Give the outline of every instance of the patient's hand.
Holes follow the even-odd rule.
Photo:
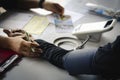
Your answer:
[[[27,37],[29,37],[31,41],[32,41],[36,40],[31,36],[33,35],[29,34],[27,32],[21,29],[19,29],[11,30],[7,29],[2,30],[10,37],[22,36],[24,40],[25,39],[27,42]],[[28,34],[27,36],[26,33],[27,33]]]

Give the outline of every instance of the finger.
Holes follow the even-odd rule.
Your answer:
[[[23,52],[22,52],[24,56],[29,57],[39,57],[40,56],[40,52],[34,51],[36,52],[29,51],[26,49],[24,49]]]
[[[55,9],[56,13],[57,13],[61,15],[63,15],[64,11],[64,8],[58,4],[55,3],[54,5],[56,10]]]
[[[63,11],[61,10],[65,9],[58,4],[54,4],[54,5],[58,10],[59,11]]]
[[[29,37],[32,37],[31,33],[30,35],[29,33]]]
[[[29,41],[24,41],[23,44],[24,44],[23,47],[28,47],[26,48],[34,47],[38,47],[40,45],[38,43]]]
[[[21,38],[25,40],[26,39],[26,35],[24,34],[20,35],[22,36],[16,36],[20,38]]]
[[[23,46],[21,50],[22,50],[22,54],[25,56],[30,57],[36,57],[40,56],[40,55],[42,52],[43,51],[39,48],[34,48],[34,51],[31,50],[31,46],[30,48],[27,44],[27,46]]]
[[[9,29],[4,29],[3,32],[7,34],[9,37],[11,33],[11,31]]]
[[[36,47],[41,46],[36,42],[35,41],[31,43],[31,47]]]
[[[41,48],[37,47],[40,45],[36,44],[38,45],[35,44],[27,47],[22,47],[27,51],[28,50],[30,52],[42,53],[43,52]]]
[[[3,32],[5,32],[9,37],[21,36],[21,37],[25,37],[25,35],[23,35],[23,33],[19,32],[20,30],[13,30],[13,32],[12,32],[12,30],[6,29],[3,30]],[[15,32],[16,31],[16,32]],[[18,32],[17,31],[18,31]],[[14,33],[13,32],[14,32]]]
[[[20,29],[15,29],[17,30],[11,30],[13,34],[14,33],[17,32],[21,33],[25,33],[25,31]]]
[[[41,54],[42,53],[43,53],[42,49],[38,48],[34,48],[34,52],[37,53]]]
[[[13,37],[18,36],[23,36],[23,34],[21,33],[15,32],[17,33],[11,33],[12,38]]]

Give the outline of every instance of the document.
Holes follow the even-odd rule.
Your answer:
[[[52,14],[53,13],[44,9],[37,8],[33,8],[30,10],[40,15],[47,16],[47,17],[49,21],[49,22],[54,24],[54,16],[50,14]],[[82,18],[84,15],[84,14],[79,13],[68,10],[65,10],[64,15],[68,15],[71,16],[73,23],[74,23],[78,20]]]
[[[65,15],[62,17],[61,18],[58,14],[54,14],[54,17],[56,18],[54,18],[56,29],[57,32],[63,32],[61,33],[65,32],[63,33],[68,32],[72,32],[73,28],[74,29],[72,21],[71,16],[67,15]]]
[[[32,18],[33,17],[35,16],[32,14],[27,13],[13,12],[12,11],[10,12],[5,13],[0,16],[0,26],[1,28],[10,29],[22,29]]]
[[[24,30],[31,34],[35,34],[40,35],[46,28],[49,24],[49,23],[48,19],[44,16],[34,16],[25,26],[23,29]]]
[[[46,16],[50,14],[52,14],[52,12],[44,9],[38,8],[31,8],[30,10],[40,15]]]

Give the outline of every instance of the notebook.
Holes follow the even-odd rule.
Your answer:
[[[4,73],[5,72],[9,70],[14,66],[17,64],[18,64],[18,63],[21,59],[21,55],[20,57],[17,53],[16,55],[16,52],[9,50],[0,49],[0,73]],[[2,74],[0,74],[0,75],[1,75]]]

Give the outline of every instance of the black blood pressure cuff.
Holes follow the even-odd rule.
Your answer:
[[[43,8],[43,5],[42,5],[45,0],[40,0],[39,5],[40,8]]]

